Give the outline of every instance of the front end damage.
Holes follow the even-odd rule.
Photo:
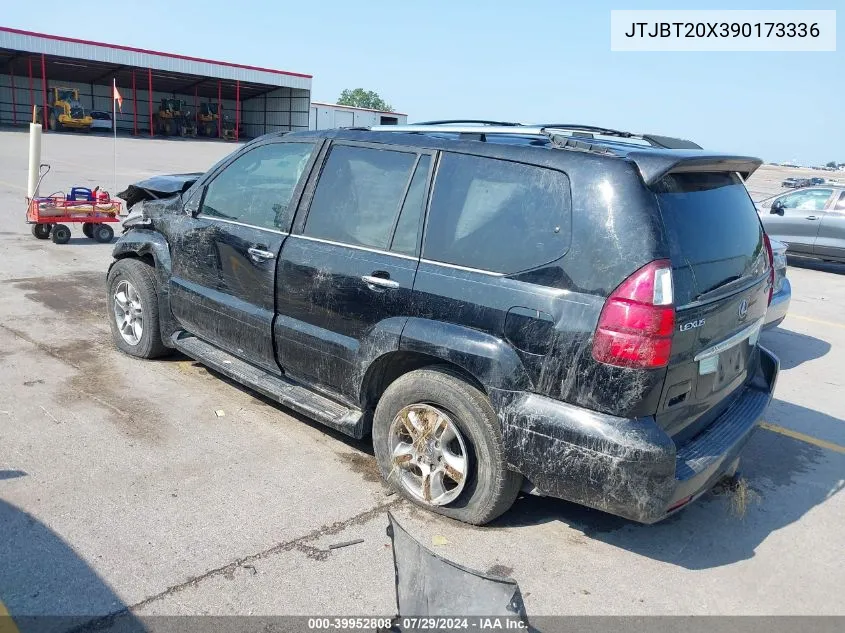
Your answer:
[[[533,393],[498,392],[494,397],[502,424],[503,439],[509,465],[532,482],[538,493],[571,501],[643,523],[653,523],[670,515],[709,490],[723,476],[732,474],[742,450],[761,418],[772,397],[779,369],[779,362],[773,354],[759,346],[759,360],[751,378],[732,397],[730,404],[709,426],[685,443],[677,444],[651,416],[629,419],[595,412]]]

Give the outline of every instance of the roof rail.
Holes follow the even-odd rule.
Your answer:
[[[415,125],[433,125],[468,124],[476,124],[496,126],[520,126],[523,124],[516,122],[508,122],[478,119],[452,119],[448,120],[441,120],[421,122],[416,123]]]
[[[571,132],[576,138],[581,131],[584,136],[613,136],[625,139],[633,139],[642,141],[653,147],[669,149],[703,149],[694,142],[683,139],[656,135],[643,135],[606,128],[579,124],[551,123],[525,125],[517,123],[479,120],[447,120],[403,125],[383,125],[369,127],[370,131],[410,133],[446,133],[466,135],[478,135],[480,140],[484,141],[487,134],[524,136],[543,136],[552,140],[562,132]]]

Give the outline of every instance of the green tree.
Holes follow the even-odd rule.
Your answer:
[[[386,111],[393,111],[393,107],[385,101],[374,91],[367,91],[362,88],[351,89],[344,89],[337,101],[337,105],[342,105]]]
[[[837,163],[835,161],[831,161],[827,163],[826,162],[826,167],[832,168],[836,168],[837,167]]]

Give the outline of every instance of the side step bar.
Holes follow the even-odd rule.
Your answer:
[[[179,332],[172,336],[173,345],[180,351],[213,370],[222,374],[292,409],[353,438],[361,439],[365,431],[363,414],[361,410],[348,407],[319,394],[288,378],[274,375],[252,365],[194,336]]]

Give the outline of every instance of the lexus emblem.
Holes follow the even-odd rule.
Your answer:
[[[738,314],[740,319],[744,319],[746,317],[748,310],[748,299],[744,299],[739,303]]]

